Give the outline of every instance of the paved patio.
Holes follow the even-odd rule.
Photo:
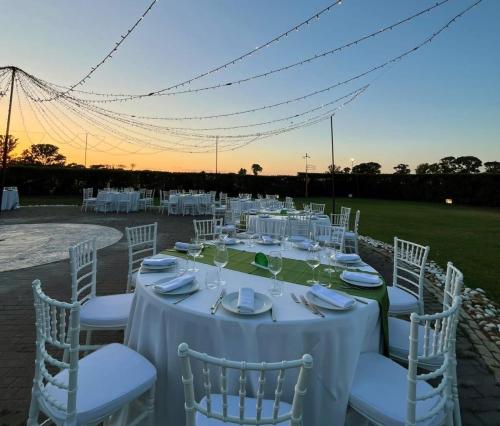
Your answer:
[[[30,283],[36,278],[41,279],[47,292],[57,299],[68,299],[70,294],[69,277],[69,261],[63,260],[43,265],[0,273],[0,425],[24,424],[29,403],[34,361],[34,316]],[[161,215],[155,210],[147,212],[113,215],[82,213],[76,207],[34,207],[1,213],[0,225],[52,223],[92,224],[112,227],[123,233],[126,226],[130,226],[158,222],[158,247],[162,249],[171,245],[176,241],[185,240],[192,235],[192,218]],[[457,353],[461,405],[464,425],[500,425],[500,386],[496,384],[493,376],[479,355],[473,351],[472,342],[459,330]],[[109,294],[125,291],[127,263],[126,241],[124,237],[116,243],[98,251],[98,294]],[[379,253],[367,247],[361,247],[363,258],[382,273],[386,280],[390,280],[392,272],[391,262]],[[121,340],[121,333],[96,333],[96,341]],[[439,305],[432,296],[427,295],[426,308],[438,309]],[[0,232],[0,251],[3,237]]]

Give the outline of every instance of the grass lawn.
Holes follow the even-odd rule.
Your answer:
[[[47,205],[82,205],[82,196],[26,196],[20,195],[20,206]]]
[[[474,207],[454,205],[448,206],[444,204],[370,199],[348,199],[342,198],[336,200],[336,207],[339,211],[341,205],[352,208],[351,217],[353,219],[356,210],[360,209],[360,233],[391,244],[395,236],[421,244],[430,246],[429,258],[436,261],[440,266],[445,267],[448,260],[464,272],[464,282],[470,287],[484,288],[495,301],[500,302],[500,209]],[[309,201],[326,203],[327,214],[331,212],[332,201],[328,198],[309,198]],[[297,207],[302,207],[302,203],[306,202],[306,198],[299,198],[295,200]]]
[[[343,205],[353,208],[351,215],[352,219],[357,209],[361,210],[360,233],[392,244],[394,236],[430,246],[430,259],[437,261],[442,267],[446,266],[447,261],[451,261],[463,271],[466,284],[470,287],[480,287],[488,291],[489,295],[500,303],[500,209],[474,207],[454,205],[449,207],[445,204],[368,199],[342,199],[337,199],[337,210]],[[37,197],[21,196],[21,205],[81,205],[81,197],[67,197],[57,196]],[[297,208],[307,201],[326,203],[326,212],[331,213],[331,198],[295,198]]]

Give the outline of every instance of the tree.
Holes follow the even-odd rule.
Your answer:
[[[415,172],[417,174],[436,174],[440,173],[440,169],[438,164],[436,163],[428,164],[430,163],[422,163],[416,167]]]
[[[408,164],[401,163],[396,166],[392,168],[395,170],[394,174],[399,174],[406,175],[411,173],[411,169],[410,169]]]
[[[77,168],[82,169],[86,167],[83,165],[72,162],[73,163],[70,163],[66,164],[66,167],[71,168]]]
[[[492,161],[490,162],[485,162],[484,165],[485,169],[485,173],[493,173],[500,174],[500,162],[498,161]]]
[[[258,173],[262,172],[263,168],[258,164],[255,163],[251,166],[253,174],[256,176],[258,175]]]
[[[463,156],[456,158],[454,162],[455,166],[455,173],[461,173],[472,174],[479,173],[482,165],[482,161],[478,158],[474,156]]]
[[[347,167],[346,167],[341,171],[345,174],[347,174],[351,173],[351,168]]]
[[[27,149],[23,151],[19,159],[21,163],[32,165],[52,165],[63,166],[67,158],[59,152],[59,147],[51,144],[33,144]]]
[[[352,173],[359,174],[380,174],[381,170],[381,166],[379,163],[373,162],[368,162],[366,163],[361,163],[354,166],[352,170]]]
[[[238,175],[245,176],[243,175],[247,175],[247,170],[244,168],[240,168],[239,172],[238,170]]]
[[[452,156],[448,156],[441,159],[437,166],[439,167],[438,173],[446,174],[455,173],[457,167],[456,162],[456,158]]]
[[[7,140],[7,163],[11,162],[12,159],[10,154],[12,153],[12,152],[16,147],[18,143],[18,139],[13,137],[12,135],[8,135]],[[4,143],[5,137],[6,136],[0,136],[0,165],[3,160]]]
[[[334,171],[334,173],[341,173],[341,167],[336,165]],[[331,174],[332,172],[332,165],[331,163],[328,167],[328,171],[325,173]]]

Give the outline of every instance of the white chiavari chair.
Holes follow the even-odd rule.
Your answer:
[[[324,214],[325,206],[325,204],[317,203],[312,203],[311,201],[310,206],[311,212],[314,214]]]
[[[287,220],[269,220],[258,218],[256,224],[256,234],[260,236],[268,236],[277,239],[285,238],[284,237],[286,234],[287,228],[287,224],[288,226]]]
[[[244,237],[248,236],[247,235],[248,230],[249,214],[245,212],[240,213],[240,218],[238,224],[236,228],[236,232],[237,236]]]
[[[208,240],[213,240],[217,239],[221,231],[222,223],[222,219],[211,219],[197,220],[193,220],[194,230],[196,238],[200,238]]]
[[[347,216],[347,226],[349,230],[349,222],[350,218],[351,208],[343,206],[341,206],[340,214],[343,214]]]
[[[97,257],[96,238],[75,245],[69,248],[71,283],[71,303],[77,302],[81,304],[80,319],[80,329],[86,331],[86,345],[91,349],[96,349],[90,347],[91,341],[92,331],[109,330],[124,330],[127,325],[133,297],[133,294],[118,294],[102,296],[97,296],[97,285],[96,281],[97,267]]]
[[[393,278],[393,285],[387,287],[390,302],[389,311],[389,315],[405,315],[413,312],[417,312],[421,314],[424,312],[424,282],[425,266],[430,248],[428,246],[424,246],[394,237],[394,243]]]
[[[81,307],[80,302],[65,303],[50,298],[42,291],[40,280],[35,280],[32,285],[36,318],[36,355],[35,368],[28,422],[29,426],[38,425],[40,411],[57,425],[71,425],[96,424],[109,420],[110,416],[117,413],[123,408],[134,402],[140,406],[137,417],[129,423],[136,424],[147,419],[152,420],[154,405],[156,374],[156,369],[149,361],[128,347],[115,343],[106,345],[79,360],[80,349],[79,342]],[[60,353],[69,354],[69,359],[61,358]]]
[[[293,198],[287,196],[285,199],[284,207],[288,209],[293,209],[295,208]]]
[[[183,197],[182,202],[182,214],[185,215],[189,213],[190,214],[194,216],[196,213],[196,205],[194,195],[190,194]]]
[[[347,231],[348,226],[347,219],[348,219],[346,215],[341,213],[331,213],[330,216],[330,220],[332,225],[335,226],[340,226],[344,227]]]
[[[176,215],[179,214],[179,195],[175,194],[172,194],[172,191],[169,191],[168,200],[166,204],[167,210],[167,215],[174,214]]]
[[[178,348],[178,353],[181,363],[181,371],[185,397],[186,426],[222,426],[227,424],[303,426],[303,401],[306,393],[310,373],[313,366],[313,358],[306,353],[301,359],[271,363],[262,362],[256,363],[241,361],[234,361],[218,358],[190,349],[186,343],[181,343]],[[294,390],[294,396],[291,404],[282,400],[286,371],[300,368]],[[198,403],[195,399],[195,381],[191,364],[191,358],[202,362],[203,399]],[[277,375],[276,386],[274,393],[274,399],[265,399],[266,374]],[[258,375],[258,385],[255,399],[247,395],[247,383],[252,373]],[[220,369],[219,393],[212,393],[213,385],[211,381],[212,369]],[[232,387],[229,382],[237,374],[239,378],[238,395],[230,395],[227,390]]]
[[[447,331],[448,323],[439,321],[434,324],[436,328],[429,329],[430,324],[419,325],[418,330],[418,334],[420,342],[417,354],[421,357],[418,367],[432,372],[442,364],[442,354],[446,348],[447,341],[442,338]],[[410,351],[408,335],[409,337],[412,323],[403,319],[393,317],[389,317],[389,353],[392,358],[402,363],[407,363]],[[463,283],[463,274],[450,262],[448,262],[443,297],[442,312],[448,311],[453,305],[458,297],[460,296]],[[450,350],[452,357],[452,393],[454,404],[454,416],[455,420],[454,424],[461,424],[456,373],[456,355],[455,348],[456,336],[452,334],[450,342],[453,346]],[[424,344],[431,339],[433,347],[432,350],[424,351]],[[456,315],[457,322],[460,315]]]
[[[152,207],[154,202],[154,196],[155,190],[153,189],[144,189],[144,190],[143,194],[140,194],[140,199],[139,197],[138,203],[139,209],[143,207],[146,212],[147,209]]]
[[[157,224],[156,222],[152,224],[133,227],[128,227],[125,229],[126,233],[128,248],[128,263],[127,286],[127,292],[131,292],[135,285],[136,275],[144,258],[156,255],[157,245]]]
[[[455,366],[455,340],[461,297],[456,297],[451,307],[444,311],[433,315],[420,315],[413,312],[410,317],[408,369],[393,361],[377,353],[364,353],[360,356],[350,394],[349,403],[353,409],[375,424],[384,425],[418,425],[426,426],[460,424],[460,420],[453,422],[454,413],[457,409],[454,405],[453,387]],[[427,364],[431,358],[435,366],[432,372],[419,375],[417,369]],[[427,382],[431,380],[439,383],[435,387]]]
[[[131,209],[131,201],[130,194],[126,192],[121,192],[117,194],[115,201],[115,205],[116,213],[120,212],[121,211],[125,211],[127,214]]]
[[[298,215],[294,216],[288,216],[288,234],[292,237],[304,237],[309,238],[310,234],[310,221],[309,217],[302,215]]]
[[[166,209],[168,213],[169,194],[169,191],[161,190],[159,190],[160,198],[159,212],[163,214]]]
[[[345,235],[345,241],[346,251],[350,252],[359,253],[358,248],[359,226],[360,214],[360,210],[357,210],[355,216],[353,231],[346,230]]]
[[[95,207],[97,198],[93,197],[93,188],[83,188],[83,199],[82,203],[81,210],[86,212],[88,207],[92,208]]]

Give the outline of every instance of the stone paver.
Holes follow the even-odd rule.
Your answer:
[[[69,296],[69,269],[68,260],[19,270],[0,273],[0,425],[11,425],[24,424],[29,403],[34,361],[34,316],[31,291],[31,281],[37,278],[41,279],[47,292],[55,298],[68,300]],[[121,232],[128,226],[158,222],[159,230],[158,243],[159,249],[173,245],[174,241],[185,240],[192,234],[192,217],[162,216],[156,211],[103,216],[90,213],[80,213],[79,209],[72,207],[42,207],[38,208],[25,208],[12,212],[3,212],[0,218],[0,225],[38,223],[62,223],[95,224],[114,227]],[[496,383],[493,375],[477,352],[467,334],[459,329],[457,346],[460,395],[464,425],[500,425],[500,387]],[[98,251],[98,294],[116,293],[125,291],[127,263],[126,242],[124,237],[117,243]],[[362,247],[362,256],[383,274],[386,280],[391,280],[392,264],[389,258],[368,247]],[[119,341],[123,338],[121,333],[108,332],[96,334],[96,342]],[[439,302],[430,294],[426,294],[426,308],[432,310],[439,309]]]

